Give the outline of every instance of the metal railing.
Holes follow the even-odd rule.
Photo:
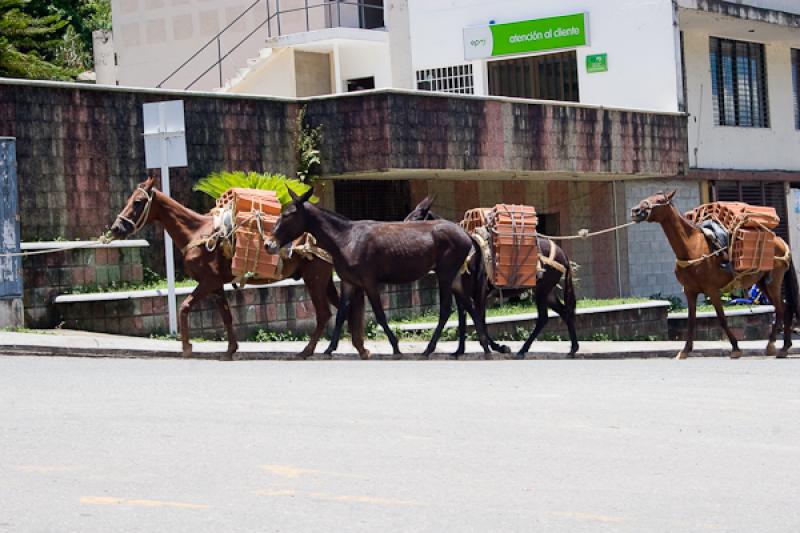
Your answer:
[[[281,0],[274,0],[275,12],[271,10],[271,0],[267,0],[267,17],[268,37],[275,37],[283,35],[281,21],[281,16],[286,16],[287,14],[305,12],[305,31],[338,27],[349,27],[365,29],[374,29],[384,27],[383,13],[384,9],[382,1],[378,2],[366,0],[324,0],[315,4],[310,4],[309,0],[304,0],[302,6],[285,9],[281,9]],[[324,10],[324,22],[319,25],[311,23],[311,10]],[[358,15],[358,21],[342,21],[342,9],[346,10],[345,15]],[[295,33],[301,30],[293,28],[288,33]],[[273,19],[275,20],[276,32],[273,32]]]
[[[222,63],[228,57],[266,24],[269,38],[282,35],[281,29],[281,15],[305,11],[305,31],[335,27],[353,27],[365,29],[373,29],[383,27],[383,1],[378,5],[370,3],[378,0],[324,0],[319,3],[311,5],[308,0],[303,0],[303,6],[286,9],[281,9],[279,0],[266,0],[267,17],[248,33],[223,55],[221,36],[263,1],[256,0],[243,11],[159,83],[156,87],[160,88],[193,61],[210,46],[216,42],[217,48],[217,60],[213,63],[183,89],[188,90],[213,69],[217,67],[219,75],[219,87],[223,86]],[[327,10],[322,28],[313,27],[310,14],[311,9],[323,9]],[[350,25],[342,24],[342,6],[345,6],[345,15],[353,16],[357,14],[358,21],[347,21]],[[273,20],[277,28],[277,35],[272,30]],[[302,31],[293,27],[291,33]],[[275,5],[275,11],[270,6],[273,1]],[[336,17],[334,22],[334,13]]]

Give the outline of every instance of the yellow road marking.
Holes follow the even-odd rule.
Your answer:
[[[112,497],[101,497],[81,497],[79,503],[93,505],[123,505],[149,507],[165,507],[189,509],[204,509],[209,508],[209,505],[180,502],[174,502],[145,499],[131,499]]]
[[[601,522],[608,523],[620,523],[625,521],[622,517],[597,514],[577,512],[553,512],[552,515],[572,518],[583,521]]]
[[[402,500],[398,499],[369,496],[347,495],[337,495],[320,492],[310,492],[296,491],[292,489],[264,489],[255,491],[254,495],[269,497],[306,497],[314,500],[347,503],[361,503],[381,505],[410,506],[423,506],[427,504],[413,500]]]
[[[365,477],[352,474],[334,472],[300,468],[289,465],[264,465],[261,467],[274,475],[288,479],[295,479],[303,475],[314,475],[323,476],[342,477],[362,479],[366,479]]]

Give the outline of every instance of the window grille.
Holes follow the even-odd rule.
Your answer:
[[[579,98],[577,55],[575,51],[517,58],[507,60],[489,61],[488,68],[489,91],[491,95],[577,102]]]
[[[417,89],[422,90],[463,94],[474,94],[473,68],[471,64],[465,64],[446,67],[418,70],[416,73]]]
[[[796,49],[791,49],[792,59],[791,65],[792,69],[792,75],[794,91],[794,112],[796,129],[800,129],[800,50]]]
[[[710,59],[712,86],[713,109],[715,124],[720,125],[769,128],[769,120],[764,45],[761,44],[710,37]]]
[[[336,212],[352,220],[402,221],[410,210],[410,188],[407,180],[357,180],[343,179],[334,181],[334,192]]]

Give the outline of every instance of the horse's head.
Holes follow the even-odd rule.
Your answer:
[[[403,221],[416,221],[433,220],[435,217],[430,211],[436,197],[435,195],[427,197],[418,204],[413,211],[408,214]]]
[[[266,248],[269,253],[277,253],[280,248],[292,242],[303,234],[307,232],[308,218],[306,204],[313,195],[313,188],[298,197],[290,188],[286,188],[292,200],[283,210],[273,230],[271,239],[265,243]]]
[[[113,239],[123,239],[135,233],[151,221],[151,208],[155,192],[153,186],[155,181],[153,177],[148,177],[147,180],[139,184],[135,191],[132,193],[123,209],[118,215],[111,227],[111,235]]]
[[[674,190],[668,193],[660,192],[643,200],[635,207],[631,208],[631,217],[634,222],[640,222],[644,221],[651,222],[660,222],[663,218],[667,211],[672,205],[672,201],[676,191]]]

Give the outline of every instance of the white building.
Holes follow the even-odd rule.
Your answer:
[[[242,93],[300,97],[387,87],[441,91],[450,93],[577,102],[582,105],[688,114],[689,176],[664,183],[620,179],[618,206],[629,206],[659,188],[678,187],[680,205],[687,208],[709,199],[737,199],[775,206],[786,220],[790,183],[800,183],[800,3],[796,0],[530,0],[413,0],[384,2],[380,0],[275,0],[239,4],[237,0],[145,0],[113,0],[114,28],[118,59],[118,79],[121,84],[155,87],[177,69],[164,87],[183,88],[197,78],[192,88]],[[628,232],[624,248],[630,256],[630,293],[677,292],[666,242],[657,229],[643,225]],[[639,253],[661,258],[649,266],[633,259]],[[206,43],[207,47],[181,69],[181,65]],[[236,49],[218,65],[216,59]],[[779,232],[789,233],[786,223]]]

